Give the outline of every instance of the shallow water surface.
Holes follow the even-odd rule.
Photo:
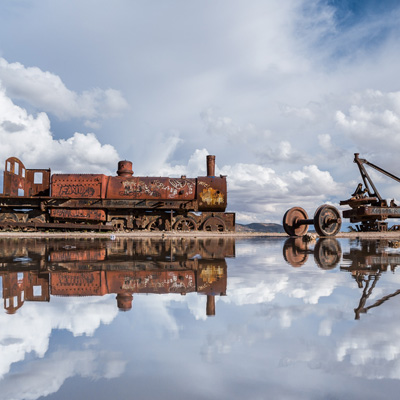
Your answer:
[[[397,341],[400,328],[397,319],[400,315],[400,274],[396,272],[400,261],[400,250],[396,241],[375,240],[321,239],[316,242],[280,238],[135,240],[131,239],[0,239],[0,269],[3,310],[0,314],[0,399],[88,399],[132,398],[141,399],[169,398],[180,399],[356,399],[391,398],[396,396],[400,388],[400,346]]]

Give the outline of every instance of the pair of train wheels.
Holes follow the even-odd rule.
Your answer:
[[[283,226],[286,233],[290,236],[301,236],[307,233],[308,229],[308,225],[314,225],[315,230],[319,236],[335,236],[340,231],[341,225],[341,217],[339,211],[334,206],[328,205],[321,205],[315,212],[313,220],[308,219],[308,214],[302,207],[293,207],[286,212],[283,218]]]

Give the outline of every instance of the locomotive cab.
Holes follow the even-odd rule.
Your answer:
[[[25,197],[44,196],[50,196],[50,181],[51,169],[26,169],[23,163],[17,157],[11,157],[6,160],[5,165],[3,185],[3,196],[21,196]]]

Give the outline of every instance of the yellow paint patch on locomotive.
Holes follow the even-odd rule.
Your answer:
[[[220,205],[224,203],[224,197],[222,193],[216,190],[211,187],[204,189],[200,194],[201,201],[208,205]]]
[[[204,283],[212,284],[214,282],[223,278],[224,276],[224,270],[221,266],[207,265],[206,267],[201,269],[200,276]]]

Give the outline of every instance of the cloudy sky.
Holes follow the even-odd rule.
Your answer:
[[[132,159],[136,175],[196,175],[205,173],[205,154],[216,154],[217,172],[229,175],[229,211],[236,211],[238,222],[280,222],[284,211],[291,206],[302,206],[311,214],[324,201],[336,204],[350,196],[360,179],[352,158],[354,152],[400,176],[400,84],[398,76],[400,37],[400,6],[397,0],[254,0],[250,2],[231,0],[110,1],[44,0],[4,0],[0,4],[0,164],[9,156],[21,157],[27,168],[51,167],[54,172],[98,172],[115,174],[117,160]],[[376,182],[384,197],[400,199],[400,188],[376,177]]]

